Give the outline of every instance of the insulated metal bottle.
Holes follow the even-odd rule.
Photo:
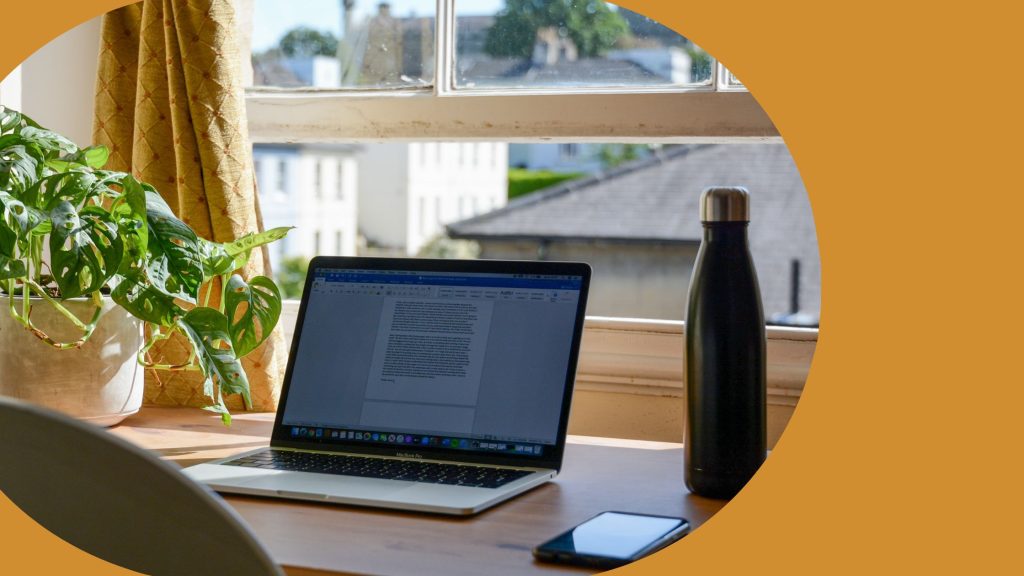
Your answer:
[[[762,303],[755,269],[749,248],[747,231],[750,213],[749,192],[741,187],[713,187],[703,191],[700,202],[703,235],[690,283],[685,331],[685,364],[687,395],[687,419],[685,433],[685,482],[691,492],[711,498],[731,498],[747,483],[766,458],[766,336]]]

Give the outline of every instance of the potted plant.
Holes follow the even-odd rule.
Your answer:
[[[38,376],[59,366],[59,351],[100,347],[57,370],[63,384],[97,380],[96,371],[113,374],[127,371],[134,387],[123,402],[141,404],[141,367],[202,371],[209,409],[221,414],[225,423],[231,422],[223,395],[238,393],[250,407],[249,384],[239,360],[260,345],[271,333],[281,314],[281,294],[272,280],[261,275],[246,281],[236,272],[246,264],[252,249],[286,236],[287,227],[252,234],[229,243],[216,243],[201,238],[174,214],[153,187],[124,172],[103,170],[109,152],[103,147],[80,148],[62,136],[44,128],[21,113],[0,106],[0,288],[5,322],[0,324],[0,394],[18,395],[59,407],[68,390],[45,389]],[[154,345],[175,335],[183,336],[191,346],[191,358],[179,365],[160,365],[148,355]],[[109,364],[126,361],[131,370]],[[83,365],[96,362],[100,363],[88,371]],[[132,411],[121,409],[122,418]]]

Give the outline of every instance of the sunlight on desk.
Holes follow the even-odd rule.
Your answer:
[[[683,457],[681,444],[576,436],[569,436],[562,472],[554,481],[471,518],[458,518],[353,507],[234,496],[226,497],[289,574],[385,574],[504,575],[540,573],[581,573],[582,569],[534,563],[531,553],[532,547],[602,511],[609,510],[683,516],[699,527],[725,503],[689,495],[683,484]],[[274,414],[241,414],[234,416],[231,428],[222,425],[218,416],[194,409],[147,407],[111,432],[150,449],[183,467],[268,445]]]

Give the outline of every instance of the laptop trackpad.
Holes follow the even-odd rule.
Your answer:
[[[312,495],[320,495],[324,497],[345,497],[374,499],[387,498],[414,487],[415,483],[406,481],[371,479],[357,477],[313,474],[297,472],[279,472],[274,474],[238,481],[238,485],[248,488],[277,491],[281,496]]]

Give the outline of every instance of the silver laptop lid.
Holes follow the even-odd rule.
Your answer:
[[[271,445],[275,446],[560,469],[591,269],[580,263],[317,257],[310,264]]]

